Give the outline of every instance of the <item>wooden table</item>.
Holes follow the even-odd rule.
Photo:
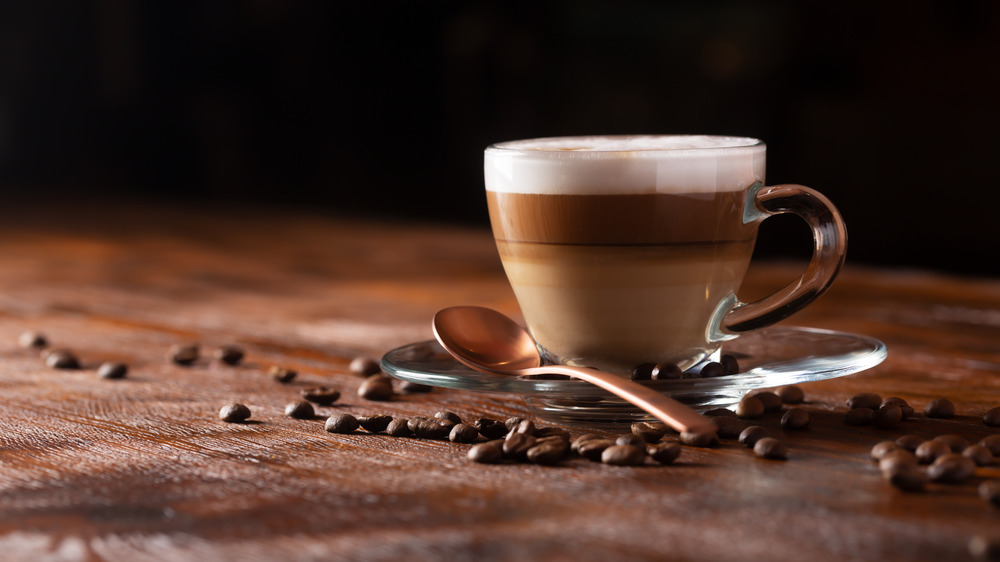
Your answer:
[[[812,421],[807,430],[780,431],[777,413],[759,420],[790,447],[788,461],[764,461],[731,440],[714,449],[686,447],[675,466],[614,467],[575,458],[556,466],[470,463],[468,445],[379,435],[326,433],[322,420],[288,419],[282,411],[306,386],[321,384],[342,389],[341,401],[318,412],[415,416],[450,410],[466,419],[526,416],[521,397],[439,389],[376,403],[356,396],[362,379],[347,368],[354,356],[377,357],[398,345],[431,338],[429,321],[436,309],[457,304],[479,304],[519,314],[486,229],[397,223],[215,207],[171,208],[60,205],[4,211],[0,242],[0,554],[10,560],[272,560],[772,560],[966,560],[971,536],[1000,530],[1000,511],[976,496],[976,483],[1000,476],[1000,465],[979,468],[973,481],[906,494],[885,483],[867,454],[874,443],[909,433],[925,437],[954,432],[975,440],[997,431],[980,422],[981,413],[1000,403],[1000,282],[848,266],[831,291],[790,323],[872,335],[889,344],[889,360],[865,373],[804,385]],[[932,397],[947,396],[958,406],[955,419],[911,419],[896,430],[844,425],[845,399],[864,391],[900,396],[920,410]],[[26,329],[44,332],[52,346],[72,349],[84,363],[81,371],[51,369],[17,340]],[[800,265],[756,264],[743,296],[765,293],[795,276]],[[187,368],[166,361],[171,344],[199,342],[205,358]],[[233,399],[251,406],[253,424],[226,424],[216,417],[221,406]],[[211,358],[212,350],[232,342],[248,351],[242,366],[228,367]],[[131,373],[123,380],[100,379],[94,369],[103,361],[126,361]],[[267,374],[273,364],[299,370],[299,377],[286,386]]]

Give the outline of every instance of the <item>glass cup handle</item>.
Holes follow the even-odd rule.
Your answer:
[[[813,189],[800,185],[788,184],[767,186],[757,183],[750,189],[744,215],[744,222],[760,221],[777,214],[792,213],[806,221],[813,233],[814,245],[812,257],[802,276],[776,293],[751,303],[736,302],[723,319],[723,328],[730,333],[746,332],[779,322],[808,305],[829,288],[843,264],[846,256],[847,235],[845,226],[839,212],[827,198]]]

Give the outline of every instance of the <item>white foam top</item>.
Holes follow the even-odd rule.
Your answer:
[[[756,181],[764,181],[766,146],[760,140],[743,137],[689,135],[652,135],[648,136],[599,136],[543,138],[500,143],[487,148],[485,154],[485,174],[486,190],[517,193],[570,194],[680,193],[734,191],[745,189]]]

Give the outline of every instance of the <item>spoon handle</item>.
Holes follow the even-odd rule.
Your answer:
[[[679,432],[700,433],[715,432],[716,428],[713,422],[682,403],[633,381],[600,370],[562,365],[548,365],[543,367],[535,367],[521,370],[518,374],[527,376],[547,374],[564,374],[583,380],[610,392],[643,409]]]

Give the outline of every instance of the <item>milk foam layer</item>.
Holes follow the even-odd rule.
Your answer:
[[[758,140],[742,137],[679,135],[656,136],[602,136],[546,138],[506,142],[489,147],[485,154],[485,181],[487,190],[499,192],[553,194],[703,193],[743,190],[756,181],[764,181],[766,146]]]

